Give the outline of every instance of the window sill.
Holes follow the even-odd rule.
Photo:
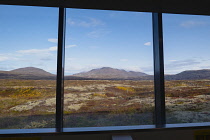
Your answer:
[[[150,125],[130,126],[120,126],[100,127],[87,127],[69,128],[65,128],[64,127],[63,132],[56,132],[56,129],[54,128],[49,128],[29,129],[4,129],[0,130],[0,137],[7,137],[30,136],[39,136],[58,135],[67,135],[86,134],[91,134],[118,133],[130,133],[134,132],[153,131],[171,130],[194,129],[206,129],[210,128],[210,122],[205,122],[207,123],[194,123],[174,124],[166,124],[164,127],[160,128],[156,128],[156,126],[154,125]]]

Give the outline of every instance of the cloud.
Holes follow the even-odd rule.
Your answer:
[[[173,62],[165,65],[165,66],[167,69],[171,69],[183,67],[190,66],[202,63],[200,62],[199,62],[193,59],[188,59],[179,61],[178,60],[176,61],[171,61]]]
[[[50,42],[55,43],[59,42],[57,41],[59,40],[55,38],[51,38],[47,40]]]
[[[5,66],[0,66],[0,70],[9,71],[17,68],[13,66],[9,66],[3,65]]]
[[[153,65],[149,66],[150,65],[146,66],[130,66],[122,67],[120,68],[128,71],[142,72],[148,74],[153,75],[154,71],[152,70],[154,70]]]
[[[47,49],[35,49],[21,50],[17,51],[17,53],[29,55],[34,54],[40,55],[43,54],[49,54],[51,52],[57,51],[58,47],[56,46],[52,46],[54,47],[51,47]],[[70,48],[75,47],[78,45],[67,45],[66,48]]]
[[[151,42],[147,42],[143,44],[146,46],[151,46]]]
[[[66,48],[78,47],[77,46],[77,45],[67,45]]]
[[[190,28],[198,26],[202,26],[207,24],[207,22],[199,21],[185,21],[183,22],[179,25],[186,28]]]
[[[145,66],[141,67],[142,72],[146,73],[147,74],[154,75],[154,66],[152,65],[147,65],[149,66]]]
[[[129,61],[127,60],[129,59],[120,59],[120,61],[125,62]]]
[[[189,70],[200,69],[200,65],[202,64],[201,62],[195,59],[188,59],[184,60],[180,60],[172,61],[170,63],[166,63],[165,66],[165,74],[174,74],[178,73],[182,71]]]
[[[17,51],[18,53],[27,54],[35,54],[45,52],[47,51],[42,49],[41,50],[37,49],[30,49],[28,50],[21,50]]]
[[[9,59],[9,57],[4,56],[0,55],[0,62],[3,61],[5,61]]]
[[[174,62],[178,60],[169,60],[170,62]]]
[[[103,29],[98,29],[100,30],[96,30],[88,33],[87,36],[91,38],[97,38],[102,37],[110,33],[110,31]]]
[[[68,62],[71,61],[76,60],[76,58],[72,58],[70,57],[65,59],[67,63]]]
[[[50,46],[49,51],[57,51],[57,46],[53,46],[55,47],[51,47]]]
[[[53,46],[55,47],[51,47],[47,49],[35,49],[21,50],[17,51],[18,53],[25,54],[35,54],[48,53],[53,51],[57,51],[57,46]]]
[[[129,66],[125,68],[122,67],[121,69],[123,69],[129,71],[142,72],[144,71],[138,66]]]
[[[67,22],[69,25],[83,27],[92,27],[101,26],[105,24],[105,23],[98,19],[89,17],[87,18],[85,18],[81,20],[79,19],[70,19],[72,18],[67,19]]]
[[[71,74],[79,73],[80,72],[84,72],[94,69],[103,67],[105,66],[95,64],[85,65],[81,65],[77,64],[73,65],[72,64],[70,65],[66,64],[65,71],[66,75]]]
[[[5,54],[0,54],[0,62],[1,62],[9,60],[12,61],[10,60],[17,61],[15,60],[20,60],[19,56],[20,57],[21,56],[15,53],[3,53]]]
[[[53,60],[52,57],[44,57],[39,60],[46,61],[52,61]]]

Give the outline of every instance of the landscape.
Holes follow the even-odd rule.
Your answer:
[[[113,126],[138,125],[148,125],[154,123],[154,80],[153,76],[142,72],[129,71],[108,67],[101,67],[103,68],[94,69],[84,72],[65,76],[64,87],[64,127],[90,127]],[[40,128],[50,128],[55,127],[55,116],[56,75],[50,73],[42,69],[33,67],[26,67],[17,69],[9,71],[0,71],[0,129],[17,129]],[[165,75],[165,84],[167,123],[183,123],[206,122],[210,121],[210,69],[204,69],[202,70],[194,70],[186,71],[173,75]]]

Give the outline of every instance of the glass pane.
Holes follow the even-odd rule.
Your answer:
[[[187,15],[168,14],[163,14],[164,36],[165,72],[166,109],[167,113],[167,123],[187,123],[206,122],[210,122],[210,107],[209,109],[210,103],[210,59],[209,55],[210,43],[210,33],[209,35],[210,27],[210,18],[207,16]]]
[[[65,78],[64,123],[65,127],[89,127],[112,126],[140,125],[153,124],[154,97],[153,72],[153,58],[152,35],[152,26],[151,13],[129,12],[95,10],[74,9],[67,9],[66,47],[65,74]]]
[[[12,6],[0,5],[0,50],[1,48],[0,57],[0,125],[0,129],[18,129],[55,127],[55,85],[57,42],[58,12],[58,8],[29,7],[23,6]]]

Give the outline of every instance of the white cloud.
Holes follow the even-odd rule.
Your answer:
[[[49,55],[50,53],[58,50],[58,47],[56,46],[51,47],[46,49],[35,49],[21,50],[17,51],[17,53],[28,55],[43,55],[41,54]],[[67,45],[66,48],[70,48],[75,47],[78,45]]]
[[[67,60],[64,62],[68,62],[71,61],[76,60],[76,58],[72,58],[70,57],[65,59]]]
[[[53,46],[55,47],[51,47],[50,46],[49,51],[57,51],[57,46]]]
[[[197,26],[202,26],[208,24],[206,22],[200,21],[185,21],[181,23],[180,26],[187,28],[189,28]]]
[[[77,45],[67,45],[66,48],[78,47],[77,46]]]
[[[89,17],[87,18],[83,18],[82,20],[78,19],[70,19],[72,18],[67,19],[67,22],[69,25],[83,27],[90,27],[101,26],[105,24],[105,23],[98,19]]]
[[[151,46],[151,42],[147,42],[143,44],[146,46]]]
[[[4,56],[0,56],[0,61],[5,61],[9,59],[8,57]]]
[[[43,54],[50,54],[50,52],[52,52],[57,51],[58,47],[56,46],[51,47],[46,49],[35,49],[21,50],[17,51],[17,53],[29,55],[34,54],[40,55]],[[67,45],[66,48],[70,48],[75,47],[78,45]]]
[[[187,70],[193,70],[200,69],[200,66],[202,66],[202,62],[197,60],[198,59],[183,59],[185,60],[180,60],[170,61],[170,62],[165,64],[165,74],[174,74]]]
[[[74,65],[66,63],[65,66],[65,71],[66,75],[71,74],[79,73],[80,72],[84,72],[94,69],[103,67],[106,67],[101,65],[95,64],[86,65],[76,64],[72,64]],[[77,59],[75,58],[69,58],[72,59]]]
[[[138,66],[129,66],[125,68],[121,68],[126,70],[129,71],[142,72],[144,71]]]
[[[71,25],[75,25],[77,23],[70,18],[68,20],[67,18],[67,23]]]
[[[129,59],[120,59],[120,61],[125,62],[129,61],[127,60]]]
[[[47,40],[50,42],[55,43],[59,42],[57,41],[59,40],[55,38],[51,38]]]
[[[169,60],[170,62],[174,62],[178,60]]]
[[[52,51],[56,51],[57,50],[57,46],[53,46],[55,47],[51,47],[47,49],[35,49],[21,50],[17,51],[18,53],[25,54],[35,54],[48,53]]]
[[[110,31],[103,29],[98,29],[100,30],[96,30],[88,33],[87,36],[91,38],[97,38],[102,37],[110,33]]]
[[[46,50],[42,49],[30,49],[28,50],[21,50],[17,51],[18,53],[27,54],[34,54],[46,52]]]
[[[6,53],[4,54],[0,54],[0,62],[6,61],[8,60],[12,61],[11,60],[17,61],[15,60],[19,60],[19,56],[17,54],[11,53]]]

